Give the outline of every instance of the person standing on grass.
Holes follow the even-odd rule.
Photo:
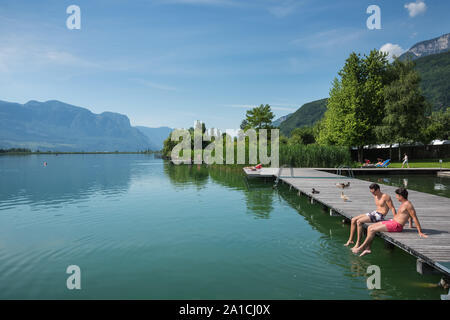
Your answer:
[[[405,164],[406,164],[409,169],[408,157],[406,153],[405,152],[403,160],[402,167],[403,168]]]

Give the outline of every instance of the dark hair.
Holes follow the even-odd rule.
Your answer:
[[[395,192],[397,194],[401,196],[407,200],[408,198],[408,193],[407,189],[401,187],[401,188],[396,189]]]
[[[378,184],[374,183],[370,185],[369,188],[370,189],[374,190],[375,191],[379,190],[380,188],[380,186]]]

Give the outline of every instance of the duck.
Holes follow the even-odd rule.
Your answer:
[[[319,191],[314,188],[312,188],[312,193],[314,194],[318,194],[321,192]]]
[[[339,188],[344,189],[350,187],[350,182],[346,183],[347,184],[343,183],[336,183],[336,186]]]
[[[349,197],[346,196],[342,190],[340,198],[343,199],[344,203],[345,202],[350,200]]]

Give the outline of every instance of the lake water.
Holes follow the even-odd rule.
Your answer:
[[[331,217],[317,205],[312,205],[304,198],[283,186],[273,191],[271,182],[251,181],[247,184],[240,172],[193,166],[175,166],[149,155],[114,155],[57,155],[0,156],[0,298],[121,299],[412,299],[438,299],[445,291],[435,286],[440,276],[420,276],[415,270],[415,259],[399,249],[389,250],[379,238],[375,240],[372,255],[360,259],[343,246],[350,230],[339,217]],[[68,290],[66,286],[66,267],[77,264],[81,270],[81,290]],[[366,269],[370,264],[381,267],[381,290],[368,290]]]
[[[446,177],[439,177],[436,175],[431,176],[422,174],[403,175],[397,174],[393,174],[389,175],[361,175],[356,178],[360,179],[393,186],[402,187],[422,192],[434,194],[440,196],[446,197],[450,197],[450,178]]]

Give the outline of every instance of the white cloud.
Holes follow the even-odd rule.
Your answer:
[[[387,53],[388,53],[388,59],[391,60],[395,57],[394,56],[398,57],[399,56],[405,52],[406,51],[399,46],[400,45],[389,43],[385,43],[380,49],[380,51]]]
[[[49,48],[45,46],[26,44],[8,44],[0,47],[0,71],[5,72],[11,72],[27,70],[27,71],[34,70],[41,68],[48,68],[48,66],[54,66],[80,68],[99,68],[100,66],[92,61],[86,60],[71,53],[63,50],[53,48]]]
[[[80,67],[93,68],[99,67],[99,65],[90,61],[84,59],[76,56],[68,52],[59,50],[49,50],[41,52],[40,58],[47,63],[52,64],[54,63],[62,65],[68,65],[76,67]]]
[[[427,8],[427,7],[424,1],[422,0],[416,0],[416,2],[413,2],[405,4],[404,7],[408,10],[409,14],[410,17],[414,17],[425,12]]]

